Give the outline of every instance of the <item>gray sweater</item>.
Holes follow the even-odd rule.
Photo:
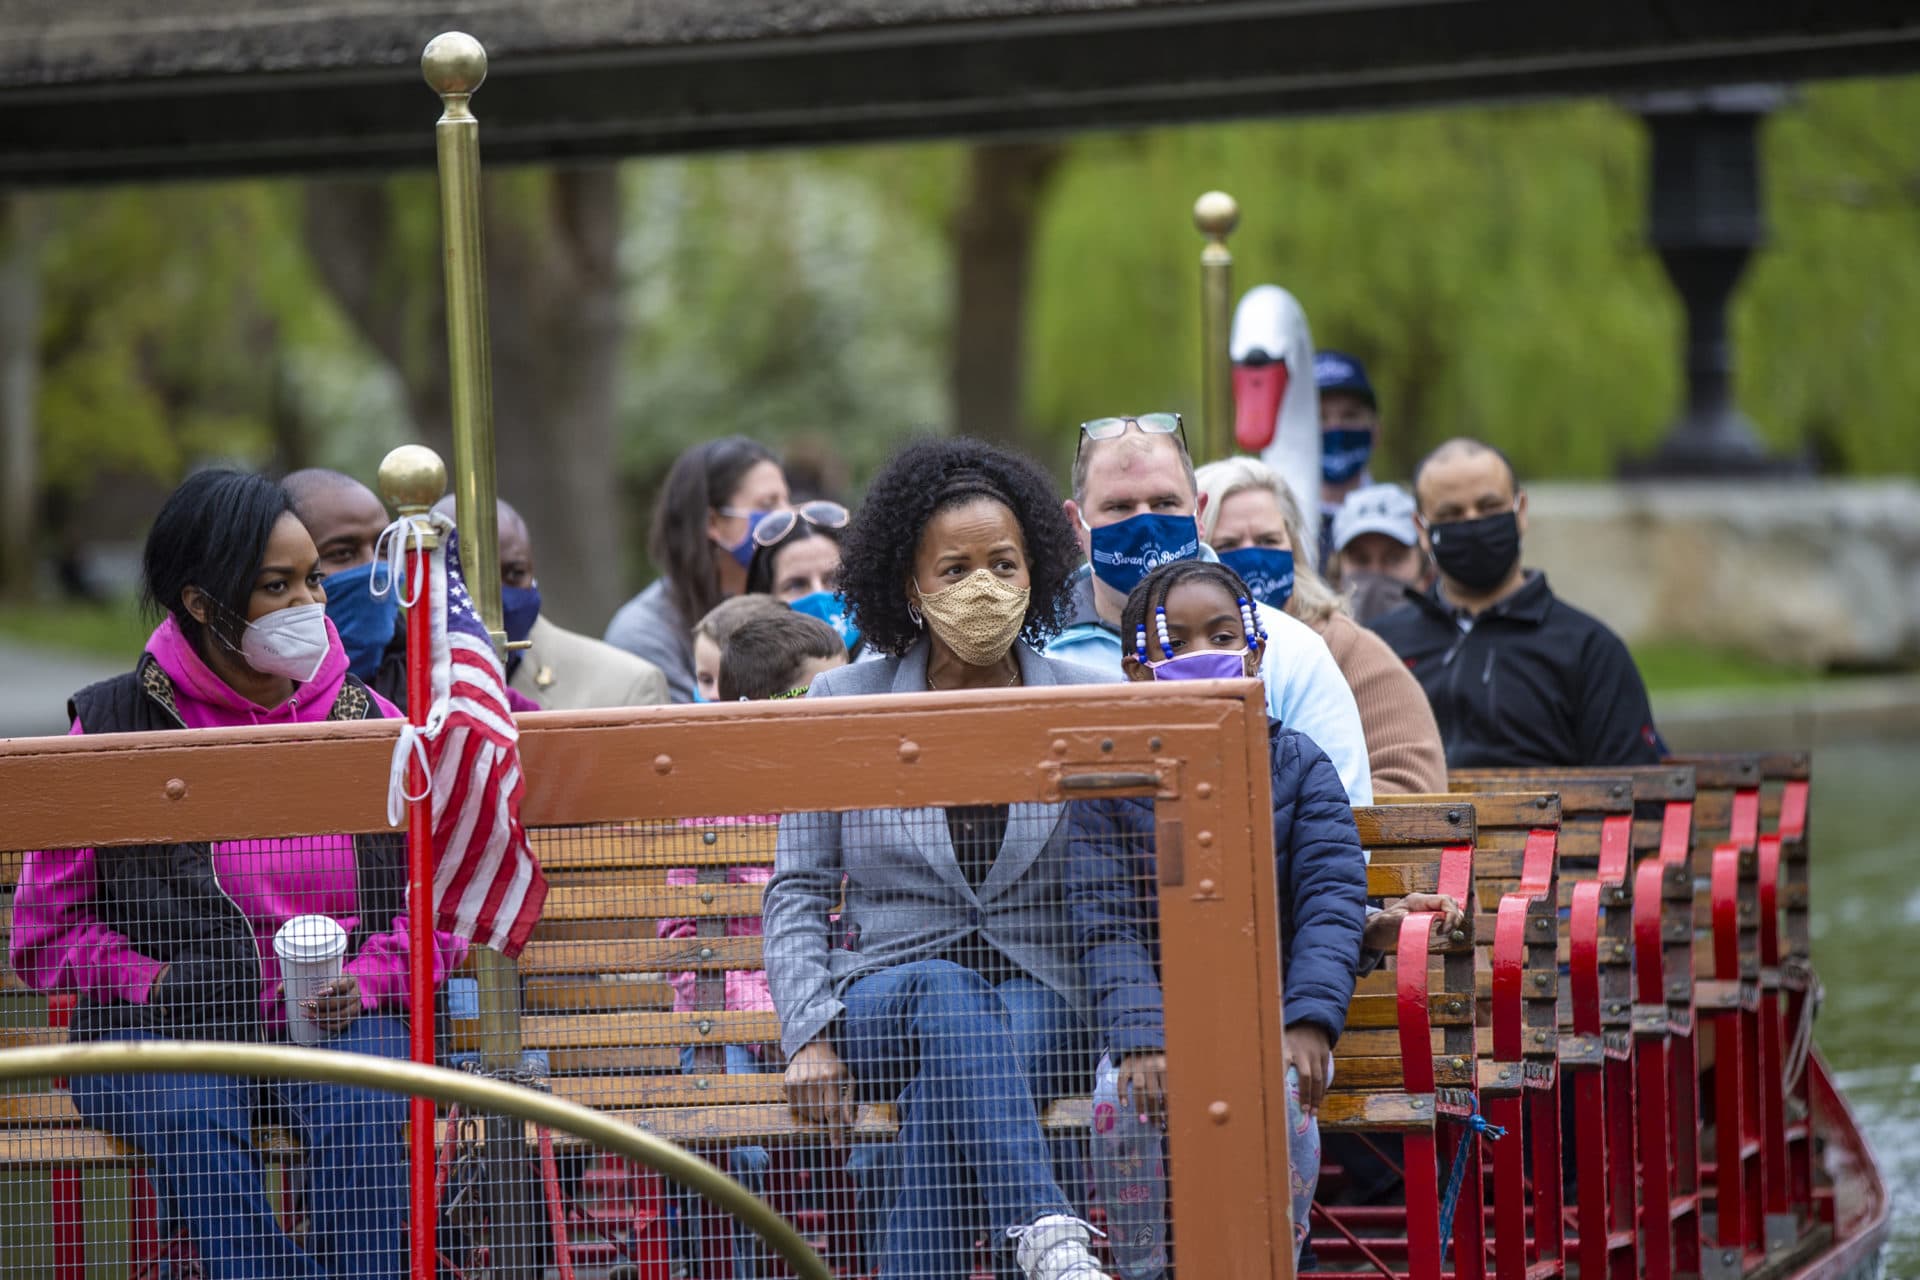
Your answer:
[[[661,578],[619,608],[609,623],[603,638],[606,643],[635,654],[657,666],[666,678],[672,703],[693,703],[696,686],[690,627],[680,616],[674,604],[665,578]]]

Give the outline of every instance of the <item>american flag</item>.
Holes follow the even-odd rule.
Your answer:
[[[432,563],[429,606],[432,623],[432,704],[423,733],[432,792],[436,927],[515,956],[525,945],[543,907],[548,886],[518,816],[524,787],[517,749],[517,729],[506,701],[506,677],[462,577],[457,532],[446,526],[440,548],[429,553]]]

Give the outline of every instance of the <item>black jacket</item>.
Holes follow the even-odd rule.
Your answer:
[[[102,1003],[83,998],[77,1002],[71,1032],[75,1040],[97,1039],[116,1029],[148,1029],[179,1038],[260,1040],[259,998],[263,977],[252,926],[216,876],[209,842],[184,843],[97,849],[99,873],[91,907],[100,922],[124,936],[138,952],[170,966],[149,1004]],[[88,735],[181,729],[170,680],[151,655],[144,655],[135,671],[82,689],[69,702],[69,713]],[[355,836],[357,926],[349,938],[348,960],[357,955],[375,928],[405,914],[405,848],[397,835]],[[377,718],[381,712],[358,679],[348,675],[329,719]]]
[[[1651,764],[1660,761],[1666,750],[1654,727],[1647,691],[1624,643],[1600,621],[1554,597],[1543,574],[1531,570],[1519,591],[1473,618],[1471,629],[1462,631],[1456,612],[1441,598],[1438,586],[1370,624],[1405,662],[1425,690],[1440,728],[1449,767],[1564,767]]]

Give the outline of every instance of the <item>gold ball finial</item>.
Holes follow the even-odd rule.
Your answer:
[[[451,31],[437,36],[428,43],[422,55],[421,64],[424,78],[435,93],[443,97],[450,95],[470,95],[478,90],[486,78],[488,65],[485,49],[477,39],[463,32]]]
[[[446,490],[447,474],[443,461],[435,451],[423,445],[403,445],[392,450],[381,462],[378,472],[378,482],[383,499],[401,515],[427,512]]]
[[[1229,193],[1215,190],[1204,193],[1196,201],[1193,208],[1193,218],[1196,226],[1204,235],[1217,238],[1224,237],[1236,228],[1240,214],[1237,202]]]

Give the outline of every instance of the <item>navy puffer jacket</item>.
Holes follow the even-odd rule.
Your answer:
[[[1310,1023],[1322,1028],[1333,1042],[1341,1033],[1359,965],[1365,914],[1365,863],[1347,794],[1329,758],[1307,736],[1274,724],[1270,730],[1274,835],[1287,1024]],[[1070,807],[1070,854],[1066,875],[1066,892],[1090,1008],[1104,1048],[1116,1056],[1165,1050],[1158,963],[1157,886],[1152,799],[1148,797],[1074,802]]]

